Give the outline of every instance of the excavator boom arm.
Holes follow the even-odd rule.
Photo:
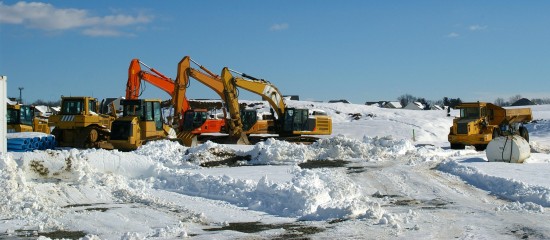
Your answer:
[[[249,77],[257,80],[250,80],[242,78],[236,78],[231,75],[230,69],[226,67],[222,71],[222,79],[224,75],[232,79],[233,82],[239,87],[256,94],[260,95],[264,100],[268,101],[271,106],[279,117],[284,116],[286,105],[282,95],[276,86],[267,81],[263,80],[259,80],[255,78]],[[242,76],[249,76],[245,74],[242,74]]]
[[[138,99],[140,94],[139,92],[142,79],[161,89],[167,93],[172,97],[174,93],[174,81],[159,72],[155,69],[149,68],[153,73],[148,72],[142,70],[140,64],[144,64],[137,59],[133,59],[130,64],[127,84],[126,95],[126,99]]]

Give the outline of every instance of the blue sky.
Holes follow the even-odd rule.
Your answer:
[[[218,74],[224,66],[273,82],[285,95],[300,95],[302,100],[346,99],[355,103],[382,100],[394,100],[405,93],[435,101],[447,97],[471,101],[493,101],[498,97],[507,98],[517,94],[530,98],[550,98],[550,2],[546,1],[251,1],[58,1],[38,2],[0,1],[0,75],[8,75],[8,97],[19,97],[18,87],[24,87],[23,98],[26,103],[36,100],[57,100],[62,95],[91,95],[99,98],[124,96],[130,59],[137,58],[175,79],[177,64],[186,54]],[[187,93],[189,98],[216,98],[216,94],[193,80]],[[142,97],[169,99],[168,95],[148,84]],[[256,100],[257,96],[241,92],[241,98]]]

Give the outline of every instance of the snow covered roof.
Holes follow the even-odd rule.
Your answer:
[[[395,102],[396,101],[392,102],[388,102],[382,107],[387,108],[402,108],[402,106],[400,102]]]
[[[404,109],[419,110],[424,110],[425,108],[425,107],[422,103],[418,102],[412,102],[408,104],[406,104],[408,105],[404,107]]]

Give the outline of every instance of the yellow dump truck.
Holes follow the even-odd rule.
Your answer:
[[[464,149],[466,145],[473,145],[479,151],[484,150],[492,139],[502,135],[519,135],[529,142],[529,136],[524,124],[532,120],[532,113],[530,108],[522,108],[506,109],[490,103],[478,102],[473,102],[469,103],[463,103],[455,107],[460,110],[460,117],[454,119],[448,138],[451,149]]]
[[[91,148],[112,148],[112,145],[108,144],[107,140],[109,140],[111,125],[115,118],[112,116],[101,114],[98,112],[99,106],[97,99],[92,97],[62,97],[61,107],[61,111],[57,114],[49,117],[49,122],[54,128],[51,133],[55,136],[59,146],[66,147]]]

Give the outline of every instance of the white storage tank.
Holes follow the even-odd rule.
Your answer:
[[[486,155],[489,162],[500,162],[523,163],[524,160],[530,157],[530,148],[529,144],[525,139],[521,137],[516,135],[510,136],[501,136],[494,139],[489,143],[486,149]]]

